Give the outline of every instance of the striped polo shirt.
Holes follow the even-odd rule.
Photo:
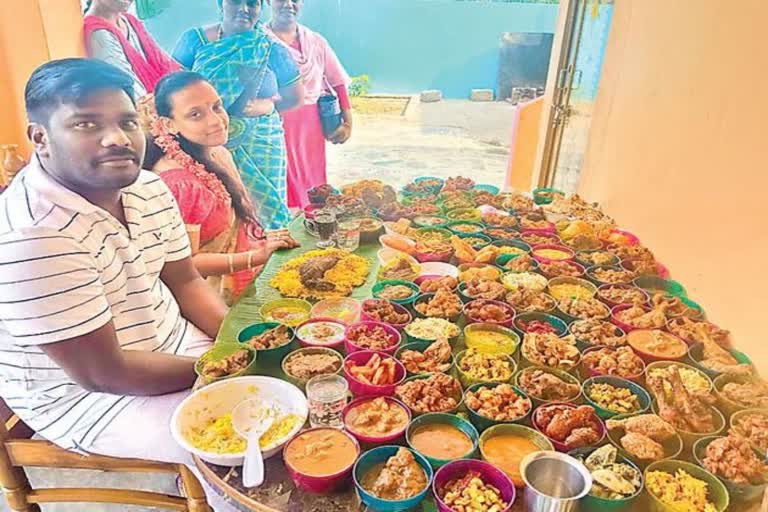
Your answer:
[[[68,449],[87,449],[96,437],[131,401],[131,397],[87,391],[72,380],[39,346],[74,338],[91,332],[112,320],[122,349],[177,353],[188,326],[172,293],[159,278],[164,264],[190,256],[190,248],[184,225],[172,194],[156,174],[142,171],[136,183],[122,190],[122,201],[128,228],[108,213],[52,179],[34,158],[0,197],[0,395],[19,417],[42,436]]]

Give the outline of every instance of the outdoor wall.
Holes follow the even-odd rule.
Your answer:
[[[765,121],[768,117],[768,72],[763,64],[768,57],[768,34],[763,23],[768,17],[768,4],[763,0],[743,0],[738,9],[724,8],[721,0],[678,1],[660,0],[620,0],[616,4],[601,86],[598,94],[591,137],[580,190],[586,198],[602,202],[608,212],[642,239],[686,286],[692,299],[702,304],[713,321],[733,331],[736,344],[750,354],[765,376],[768,372],[768,348],[766,322],[768,279],[765,263],[768,246],[768,202],[764,196],[768,186],[768,146],[765,142]]]
[[[451,0],[312,0],[305,3],[302,22],[322,34],[329,40],[352,75],[368,74],[372,81],[372,89],[377,92],[412,93],[431,88],[441,89],[447,97],[466,98],[472,88],[496,88],[501,34],[505,32],[553,32],[558,9],[557,4],[474,2]],[[146,22],[148,27],[165,49],[171,49],[179,35],[187,28],[213,22],[218,18],[214,0],[175,0],[174,4],[159,16]]]

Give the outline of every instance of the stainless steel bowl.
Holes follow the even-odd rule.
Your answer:
[[[571,512],[577,510],[579,501],[590,492],[592,485],[592,478],[586,467],[574,458],[562,453],[550,451],[542,451],[529,454],[521,463],[521,472],[522,478],[525,483],[525,495],[526,511],[531,512]]]

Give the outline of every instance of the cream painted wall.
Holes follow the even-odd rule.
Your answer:
[[[766,132],[768,117],[768,27],[768,1],[748,0],[733,3],[720,0],[621,0],[617,2],[580,190],[585,197],[599,201],[622,224],[641,238],[688,289],[690,297],[702,304],[712,320],[733,332],[737,345],[750,354],[764,374],[768,376],[768,269],[765,264],[768,247],[768,147]]]

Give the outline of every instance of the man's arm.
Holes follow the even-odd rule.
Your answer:
[[[183,316],[207,334],[214,340],[217,336],[228,309],[224,302],[208,283],[204,281],[196,269],[190,256],[179,260],[165,263],[160,278],[170,289],[179,304]]]
[[[108,323],[92,332],[69,340],[39,346],[43,351],[64,370],[71,379],[89,391],[123,395],[148,396],[165,394],[192,388],[196,378],[194,370],[195,359],[176,355],[144,351],[122,350],[117,339],[113,323],[110,319]]]

